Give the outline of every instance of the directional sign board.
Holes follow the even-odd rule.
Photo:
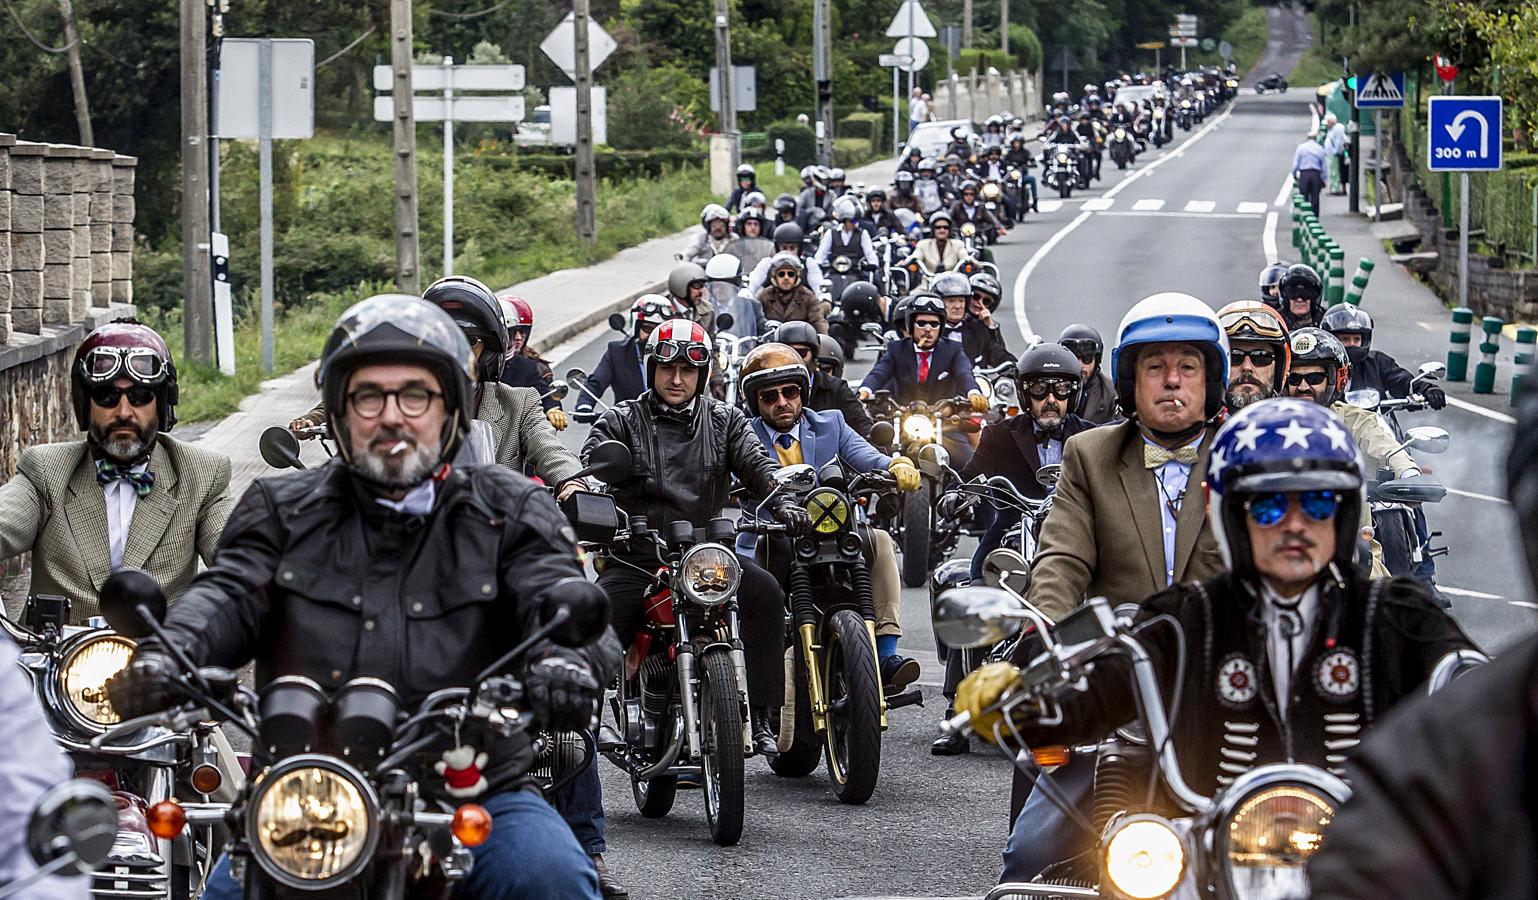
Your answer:
[[[523,65],[412,65],[412,91],[441,91],[447,89],[470,91],[522,91],[525,86],[525,69]],[[377,65],[373,71],[374,88],[378,91],[391,92],[393,85],[393,67],[389,65]]]
[[[893,55],[910,58],[910,62],[906,65],[901,67],[904,71],[916,72],[924,68],[930,59],[930,50],[925,42],[917,38],[910,38],[904,37],[897,41],[893,49]]]
[[[878,54],[878,65],[885,67],[898,67],[905,70],[913,62],[912,57],[895,54]]]
[[[1178,47],[1197,47],[1199,43],[1195,37],[1172,37],[1169,42],[1171,46]]]
[[[1429,98],[1428,151],[1428,164],[1431,171],[1495,171],[1502,167],[1503,100],[1499,97],[1434,96]]]
[[[1398,109],[1403,107],[1405,102],[1405,75],[1401,72],[1391,74],[1375,73],[1365,76],[1359,76],[1357,80],[1359,87],[1355,95],[1355,104],[1358,109]]]
[[[416,95],[413,99],[413,114],[416,122],[435,121],[510,123],[522,121],[525,113],[524,98],[520,96],[457,96],[446,100],[443,96]],[[389,95],[377,95],[374,99],[374,120],[390,122],[393,118],[393,98]]]
[[[910,24],[912,37],[931,38],[938,36],[936,29],[917,0],[906,0],[894,16],[885,34],[890,37],[906,37],[910,35]]]
[[[541,43],[540,48],[572,81],[576,78],[574,13],[569,13]],[[616,41],[595,21],[589,18],[588,44],[589,70],[596,70],[617,47]]]

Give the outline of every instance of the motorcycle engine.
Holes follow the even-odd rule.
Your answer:
[[[640,720],[631,724],[640,731],[635,742],[648,749],[655,749],[659,739],[660,724],[664,721],[676,692],[676,664],[664,655],[651,655],[644,660],[638,674],[640,701]]]

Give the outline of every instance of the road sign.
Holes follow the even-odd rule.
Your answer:
[[[574,86],[552,86],[549,91],[549,104],[551,108],[551,143],[558,146],[574,146],[576,142],[576,112],[577,90]],[[606,144],[606,87],[593,86],[590,95],[592,141],[595,146]]]
[[[457,96],[447,99],[441,96],[413,96],[414,117],[418,121],[436,121],[510,123],[522,121],[525,114],[524,97],[499,95],[495,96]],[[373,114],[376,121],[391,121],[393,117],[393,101],[390,95],[379,95],[374,98]]]
[[[1378,73],[1358,77],[1359,90],[1355,92],[1355,104],[1358,109],[1398,109],[1404,107],[1405,87],[1405,75],[1401,72],[1390,75]]]
[[[1503,100],[1499,97],[1434,96],[1429,98],[1428,151],[1428,164],[1431,171],[1495,171],[1502,167]]]
[[[1136,44],[1136,49],[1155,50],[1161,49],[1165,44],[1161,41],[1150,41]]]
[[[1200,43],[1201,49],[1205,52],[1213,52],[1216,48],[1216,43],[1212,38],[1208,37],[1209,38],[1203,38]]]
[[[1172,37],[1169,42],[1171,46],[1178,47],[1197,47],[1199,43],[1197,39],[1193,37]]]
[[[1231,43],[1226,40],[1222,40],[1218,46],[1218,53],[1223,59],[1227,60],[1232,58],[1233,50]]]
[[[1181,24],[1188,24],[1193,27],[1195,27],[1198,20],[1196,15],[1183,13],[1175,15],[1176,21]]]
[[[441,91],[446,89],[470,91],[522,91],[525,86],[525,69],[523,65],[412,65],[412,83],[414,91]],[[393,67],[389,65],[376,65],[373,71],[374,88],[378,91],[388,92],[392,91]]]
[[[1448,58],[1438,53],[1434,58],[1434,66],[1438,76],[1441,81],[1450,83],[1456,79],[1459,70],[1457,65]]]
[[[756,111],[756,67],[752,65],[746,66],[733,66],[733,107],[738,112],[749,112]],[[717,113],[720,107],[718,82],[719,70],[713,67],[710,71],[709,90],[710,94],[710,110]]]
[[[259,49],[262,40],[271,40],[271,139],[302,139],[313,137],[314,41],[306,39],[225,38],[222,43],[216,99],[216,119],[211,130],[220,139],[256,139],[261,138],[259,116]]]
[[[909,65],[911,65],[913,58],[909,56],[894,54],[880,54],[878,57],[878,64],[884,67],[896,67],[906,70]]]
[[[911,61],[908,66],[903,67],[904,71],[916,72],[924,68],[930,59],[930,50],[925,42],[917,38],[909,38],[905,37],[898,40],[893,49],[893,55],[910,57]]]
[[[575,37],[574,14],[569,12],[564,18],[541,43],[540,48],[568,77],[575,81]],[[588,36],[589,71],[596,70],[617,47],[616,41],[594,20],[589,19]]]
[[[893,18],[885,34],[890,37],[906,37],[910,35],[914,37],[931,38],[938,36],[936,29],[930,21],[918,0],[905,0]]]

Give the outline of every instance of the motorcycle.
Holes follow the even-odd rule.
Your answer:
[[[759,535],[756,559],[788,585],[788,599],[796,633],[788,701],[780,716],[780,754],[768,760],[771,770],[784,777],[806,777],[825,757],[829,779],[837,799],[847,804],[864,804],[872,795],[879,779],[882,734],[888,727],[888,710],[923,702],[918,689],[888,698],[884,693],[876,647],[875,618],[868,558],[872,551],[866,510],[871,506],[896,506],[895,481],[884,470],[847,477],[836,460],[819,472],[806,464],[783,467],[776,473],[777,491],[787,493],[804,505],[813,522],[811,533],[789,539],[784,525],[758,520],[742,522],[739,531]]]
[[[1166,109],[1162,107],[1155,107],[1150,114],[1152,127],[1151,140],[1156,149],[1173,140],[1170,134]]]
[[[1195,113],[1192,99],[1184,96],[1179,102],[1175,110],[1175,123],[1183,131],[1191,130]]]
[[[415,710],[405,709],[394,687],[376,678],[354,678],[328,694],[318,683],[300,676],[275,677],[258,695],[232,671],[191,665],[161,628],[166,600],[157,582],[143,572],[124,570],[109,577],[102,590],[103,613],[119,634],[134,638],[154,633],[176,660],[173,693],[182,701],[168,710],[117,724],[91,741],[97,746],[146,726],[179,730],[217,717],[252,738],[252,776],[231,804],[160,802],[149,808],[150,826],[161,839],[174,840],[188,827],[229,826],[232,836],[226,848],[233,874],[253,900],[320,895],[373,898],[446,897],[474,864],[469,849],[488,839],[493,821],[484,806],[460,799],[475,796],[475,784],[481,777],[478,749],[490,743],[527,735],[536,727],[528,713],[522,683],[508,671],[521,671],[528,653],[547,639],[569,646],[586,645],[607,627],[608,603],[600,588],[580,578],[569,578],[545,599],[538,624],[522,642],[471,679],[474,686],[433,691]]]
[[[1133,137],[1124,126],[1118,126],[1113,130],[1108,142],[1110,157],[1120,170],[1125,170],[1135,159],[1137,152],[1137,146]]]
[[[1254,88],[1256,94],[1262,95],[1268,92],[1273,91],[1284,94],[1289,86],[1286,80],[1279,72],[1274,72],[1255,83]]]
[[[1062,143],[1056,143],[1045,146],[1044,183],[1058,190],[1059,198],[1070,198],[1075,187],[1083,187],[1080,182],[1081,166],[1079,161],[1080,149],[1077,145]]]

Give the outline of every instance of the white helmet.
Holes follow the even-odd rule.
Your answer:
[[[708,229],[710,222],[717,219],[727,221],[729,224],[731,218],[730,213],[722,206],[718,204],[712,203],[705,206],[702,210],[700,216],[701,225]]]
[[[705,267],[706,277],[713,281],[726,281],[734,284],[738,284],[741,267],[741,260],[736,256],[730,253],[718,253],[710,258]]]
[[[743,178],[754,177],[756,173],[755,169],[751,164],[743,163],[736,168],[736,176],[739,180]]]
[[[758,205],[767,205],[767,201],[765,196],[762,192],[756,191],[752,191],[743,196],[741,203],[742,207],[748,207]]]
[[[834,203],[834,211],[835,217],[841,221],[851,219],[858,219],[860,214],[860,206],[852,197],[844,196]]]
[[[830,182],[835,181],[841,181],[845,180],[846,176],[844,169],[838,167],[834,167],[830,169],[829,168],[827,177]]]
[[[1172,342],[1189,342],[1199,347],[1205,359],[1207,382],[1205,417],[1211,419],[1222,410],[1230,363],[1228,338],[1216,314],[1206,303],[1191,295],[1179,292],[1161,292],[1145,298],[1133,306],[1121,320],[1112,354],[1111,374],[1118,391],[1118,405],[1129,418],[1135,411],[1134,355],[1122,363],[1123,351],[1142,345]]]

